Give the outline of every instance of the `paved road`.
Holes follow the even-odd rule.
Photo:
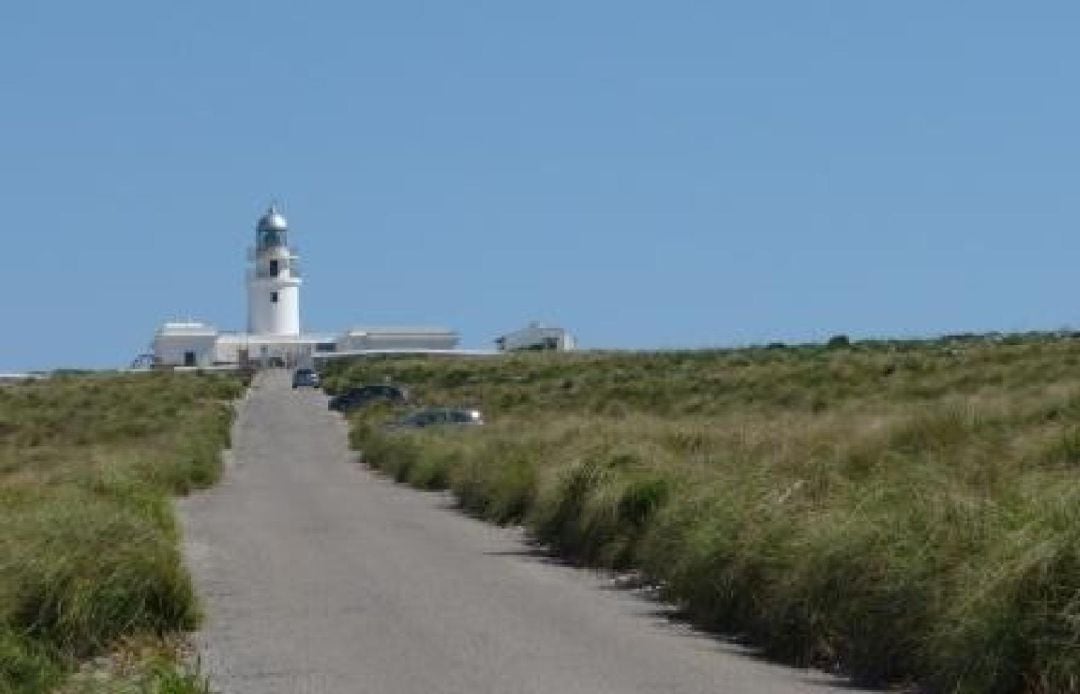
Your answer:
[[[377,476],[352,461],[343,420],[327,411],[321,393],[290,390],[285,372],[268,372],[259,377],[235,424],[232,458],[221,486],[181,502],[186,554],[207,614],[205,628],[197,637],[203,667],[217,690],[230,694],[386,693],[391,694],[522,694],[691,693],[820,694],[853,690],[820,674],[765,663],[666,619],[660,606],[628,591],[613,589],[605,577],[550,562],[532,552],[516,531],[491,526],[456,513],[445,495],[413,491]]]

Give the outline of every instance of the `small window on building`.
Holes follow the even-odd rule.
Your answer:
[[[184,366],[196,366],[196,353],[193,351],[185,351],[183,357]]]
[[[271,260],[269,264],[269,273],[271,277],[277,277],[279,274],[279,260]]]
[[[277,293],[276,291],[271,293],[270,297],[271,303],[278,303],[278,291]]]
[[[336,343],[317,343],[314,349],[318,352],[332,352],[336,351]]]

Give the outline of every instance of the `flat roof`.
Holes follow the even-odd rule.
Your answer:
[[[213,326],[206,323],[194,321],[176,321],[174,322],[167,322],[161,325],[157,332],[158,335],[214,335],[218,334],[218,330]]]
[[[310,344],[335,342],[337,338],[333,334],[307,333],[296,335],[279,335],[240,333],[221,333],[218,338],[219,343],[230,344]]]
[[[363,335],[456,335],[456,332],[448,328],[425,326],[416,327],[412,326],[361,326],[348,329],[346,336]]]

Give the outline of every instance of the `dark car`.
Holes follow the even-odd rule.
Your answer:
[[[480,410],[464,408],[437,407],[435,408],[426,408],[414,411],[394,423],[390,424],[390,428],[407,429],[425,428],[432,426],[472,426],[485,424]]]
[[[331,398],[328,404],[329,409],[346,412],[378,402],[387,402],[393,404],[400,404],[408,401],[408,392],[403,388],[392,385],[379,384],[377,385],[368,385],[352,388]]]
[[[299,368],[294,371],[292,381],[292,388],[305,387],[312,387],[317,388],[320,384],[318,374],[313,369],[307,368]]]

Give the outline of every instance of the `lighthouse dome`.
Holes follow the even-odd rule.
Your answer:
[[[257,226],[258,232],[282,232],[286,231],[288,227],[286,218],[272,205],[263,216],[259,220]]]

